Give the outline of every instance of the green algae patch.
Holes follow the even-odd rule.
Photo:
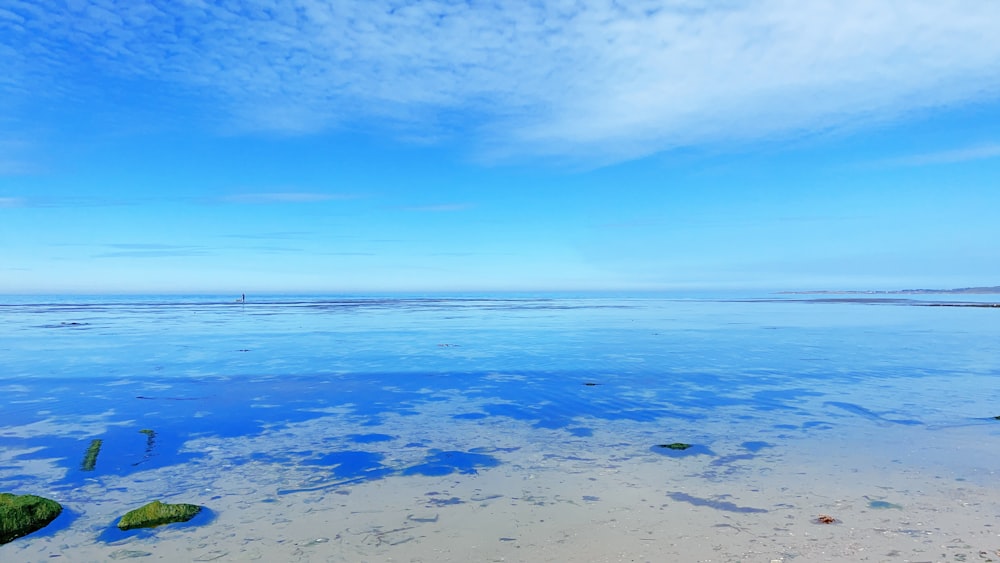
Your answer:
[[[876,509],[900,509],[904,508],[901,505],[880,500],[870,500],[869,504],[869,508]]]
[[[19,537],[27,535],[43,528],[56,518],[62,512],[62,506],[55,501],[33,495],[16,495],[9,493],[0,493],[0,544],[6,544]]]
[[[676,442],[678,443],[665,444],[661,444],[656,447],[665,448],[673,450],[685,450],[693,446],[690,444],[682,443]]]
[[[81,463],[81,470],[86,471],[93,471],[95,467],[98,456],[103,443],[102,439],[93,439],[86,451],[82,462]]]
[[[166,504],[157,500],[125,514],[118,523],[117,527],[122,530],[155,527],[171,523],[185,522],[191,519],[202,510],[201,506],[186,504]]]

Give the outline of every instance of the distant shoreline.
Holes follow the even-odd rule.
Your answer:
[[[995,294],[1000,294],[1000,286],[993,286],[989,287],[972,287],[952,289],[913,289],[891,290],[823,290],[801,291],[783,291],[777,292],[777,294],[788,295],[913,295],[936,294],[978,294],[982,295]]]

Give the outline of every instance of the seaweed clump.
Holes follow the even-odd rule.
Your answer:
[[[677,443],[665,444],[661,444],[656,447],[665,448],[673,450],[685,450],[693,446],[690,444],[675,442]]]
[[[16,495],[9,493],[0,493],[0,544],[8,543],[19,537],[27,535],[45,527],[61,513],[62,507],[59,503],[49,499],[33,495]]]
[[[141,528],[155,527],[171,523],[185,522],[191,519],[202,510],[201,506],[186,504],[165,504],[158,500],[128,512],[118,522],[117,527],[122,530]]]
[[[86,451],[81,466],[81,471],[94,471],[96,463],[103,441],[99,439],[93,439]]]

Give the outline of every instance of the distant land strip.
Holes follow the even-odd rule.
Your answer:
[[[992,286],[990,287],[973,287],[950,289],[913,289],[891,290],[825,290],[803,291],[785,291],[777,292],[777,294],[804,295],[906,295],[929,294],[1000,294],[1000,286]]]

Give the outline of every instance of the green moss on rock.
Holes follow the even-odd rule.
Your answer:
[[[189,504],[166,504],[157,500],[127,513],[121,518],[117,525],[120,530],[127,530],[141,528],[154,527],[171,523],[188,521],[201,511],[202,507]]]
[[[94,439],[86,451],[82,462],[81,463],[81,470],[86,471],[93,471],[95,467],[97,458],[103,443],[101,439]]]
[[[61,513],[63,507],[55,501],[33,495],[16,495],[9,493],[0,493],[0,544],[8,543],[15,539],[29,534],[45,527]]]
[[[661,444],[657,446],[663,448],[674,450],[685,450],[693,446],[691,444],[681,443],[673,443],[669,444]]]

